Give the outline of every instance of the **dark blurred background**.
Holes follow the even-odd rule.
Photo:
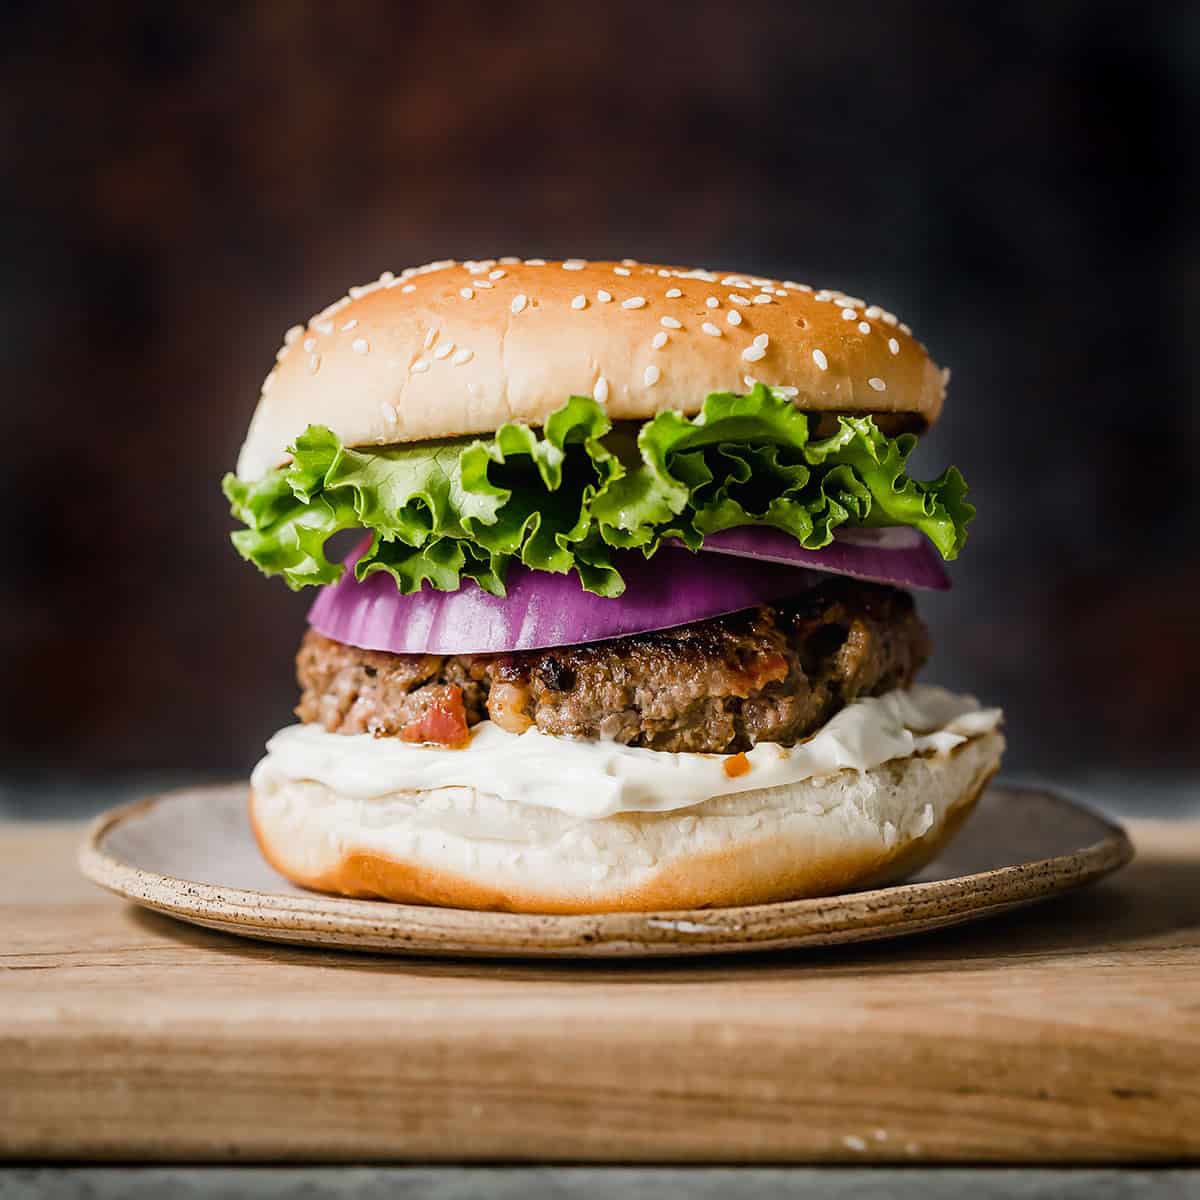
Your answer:
[[[772,2],[322,3],[9,3],[0,8],[0,297],[5,451],[0,498],[10,541],[0,584],[0,750],[7,768],[245,770],[295,701],[290,662],[310,598],[261,577],[233,553],[221,490],[283,330],[379,272],[442,257],[524,255],[644,258],[770,273],[843,289],[898,311],[954,375],[947,415],[920,455],[929,473],[954,460],[968,474],[980,512],[952,594],[923,602],[939,647],[931,676],[1007,707],[1012,771],[1071,774],[1090,769],[1173,772],[1200,764],[1200,383],[1197,109],[1200,104],[1200,4]]]

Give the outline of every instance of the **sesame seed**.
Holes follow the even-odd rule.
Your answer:
[[[607,291],[602,289],[597,291],[597,300],[602,303],[607,303],[612,301],[612,295]]]
[[[720,306],[720,301],[718,297],[710,295],[706,299],[706,305],[710,308],[716,308]]]
[[[513,314],[517,314],[524,310],[528,302],[527,296],[521,292],[515,296],[512,301],[510,307]]]
[[[476,280],[474,287],[477,289],[491,290],[494,286],[491,282],[484,280]]]
[[[587,304],[586,295],[580,294],[574,297],[571,301],[571,306],[573,309],[580,310],[585,308]]]
[[[635,296],[627,299],[622,302],[622,307],[628,309],[638,309],[644,307],[646,303],[645,297]]]
[[[741,351],[743,360],[750,362],[755,362],[760,360],[765,357],[766,350],[763,346],[753,345]]]
[[[423,373],[428,371],[431,365],[429,360],[423,358],[415,361],[409,370],[413,373]]]
[[[722,337],[722,332],[720,328],[710,322],[704,322],[701,327],[702,331],[709,336],[718,337]]]
[[[464,347],[457,350],[453,355],[451,362],[455,365],[462,365],[470,361],[473,357],[473,350]]]
[[[613,268],[615,273],[622,276],[630,276],[631,272],[629,268],[621,266],[617,266]]]
[[[828,302],[831,298],[829,295],[820,293],[814,293],[813,300],[817,302]]]
[[[898,355],[900,351],[900,345],[898,341],[894,336],[888,339],[888,348],[892,355]]]
[[[751,302],[756,305],[769,304],[773,302],[771,296],[761,293],[754,296]]]
[[[948,367],[943,368],[941,373],[943,388],[945,389],[949,385],[951,377],[951,369]]]
[[[437,348],[433,353],[433,358],[437,360],[441,360],[446,358],[453,352],[455,345],[453,341],[444,341],[439,344]]]
[[[593,397],[599,404],[606,404],[609,393],[609,385],[607,380],[604,376],[600,376],[596,382],[593,391]]]
[[[571,259],[563,262],[561,267],[565,270],[577,271],[583,269],[586,265],[586,261],[579,259]]]
[[[367,294],[367,288],[364,286],[353,286],[348,289],[349,299],[356,300]]]
[[[518,265],[522,260],[516,256],[501,256],[498,260],[501,264],[508,265]]]
[[[668,342],[669,338],[667,332],[659,331],[652,339],[651,344],[654,349],[662,349]]]
[[[506,272],[502,269],[498,268],[489,272],[488,278],[493,281],[501,279],[506,276]]]
[[[778,288],[774,290],[774,295],[778,297],[785,298],[790,294],[784,289]]]
[[[868,334],[871,332],[871,325],[865,321],[860,321],[857,326],[859,333]]]
[[[659,380],[661,376],[660,368],[656,365],[652,364],[646,367],[644,371],[643,377],[645,385],[649,387],[655,385]]]
[[[757,379],[754,377],[746,374],[743,378],[743,383],[747,388],[752,390],[757,384]]]
[[[275,357],[277,362],[282,362],[290,351],[291,347],[285,343],[277,351]]]
[[[739,311],[735,309],[731,309],[726,316],[727,323],[734,326],[737,326],[741,324],[743,319]]]
[[[401,287],[402,293],[410,293],[416,290],[416,285],[409,283]]]
[[[315,353],[310,356],[308,364],[308,368],[311,373],[316,373],[319,369],[321,361],[321,356]]]
[[[828,361],[826,355],[821,349],[817,348],[812,351],[811,357],[819,370],[824,371],[828,369]]]
[[[317,339],[310,336],[303,341],[303,350],[310,353],[315,350],[317,343]]]
[[[638,260],[631,258],[623,258],[621,261],[623,265],[630,267],[638,265]]]
[[[749,306],[751,302],[749,298],[737,293],[731,293],[728,297],[730,302],[739,306]]]
[[[792,386],[777,386],[772,390],[786,398],[792,399],[799,395],[799,389]]]
[[[354,340],[352,344],[352,350],[357,354],[364,355],[368,353],[370,347],[367,338],[359,337]]]
[[[328,335],[332,334],[334,329],[333,322],[328,320],[313,321],[313,328],[317,330],[320,334]]]
[[[424,349],[428,350],[434,343],[439,335],[439,330],[434,327],[430,327],[425,334],[423,344]]]
[[[664,328],[677,330],[682,328],[682,323],[676,318],[669,316],[664,316],[660,318],[660,323]]]
[[[679,298],[683,295],[682,290],[676,287],[669,288],[665,294],[667,298]]]
[[[883,379],[876,377],[872,377],[867,380],[869,385],[874,391],[881,392],[886,390],[886,384]]]
[[[895,314],[884,310],[881,314],[881,318],[883,322],[893,327],[898,324],[898,319]]]
[[[298,324],[291,326],[285,333],[283,342],[290,347],[296,340],[300,338],[304,331],[304,327]]]
[[[769,343],[769,336],[764,333],[759,333],[753,340],[754,345],[765,350]]]
[[[534,266],[541,266],[546,265],[546,260],[541,258],[528,258],[524,260],[525,265]]]
[[[474,297],[474,290],[469,287],[464,287],[459,290],[459,294],[461,298],[468,300]]]
[[[879,319],[882,315],[882,309],[877,305],[871,305],[865,309],[864,316],[868,319]]]
[[[670,270],[663,268],[659,268],[656,273],[660,277],[665,278],[669,278],[672,273]]]
[[[903,322],[899,322],[899,330],[908,336],[912,336],[912,331],[910,327]]]
[[[841,317],[845,320],[854,320],[857,316],[857,312],[854,308],[846,307],[841,310]]]
[[[346,322],[341,327],[341,331],[349,331],[355,328],[358,323],[357,319],[352,318]]]

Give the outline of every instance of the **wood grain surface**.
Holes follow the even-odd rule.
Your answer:
[[[76,877],[73,861],[80,826],[0,825],[0,1153],[8,1157],[141,1160],[1116,1161],[1200,1158],[1200,824],[1133,824],[1140,855],[1132,866],[1088,890],[978,925],[897,942],[741,959],[624,964],[456,962],[378,957],[270,946],[190,927],[128,905]]]

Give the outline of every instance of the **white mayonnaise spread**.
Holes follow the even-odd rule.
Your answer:
[[[741,755],[674,753],[629,747],[610,741],[585,741],[547,736],[533,729],[520,734],[507,733],[489,721],[473,727],[470,744],[462,750],[406,743],[396,738],[334,734],[316,725],[287,726],[268,741],[267,755],[254,770],[251,784],[262,793],[288,781],[311,780],[353,799],[372,800],[404,792],[466,786],[516,802],[558,810],[581,819],[603,818],[624,812],[663,812],[691,807],[712,797],[825,777],[845,769],[862,771],[918,753],[946,754],[965,741],[995,729],[1003,719],[1000,709],[981,709],[975,698],[920,685],[851,703],[804,743],[789,748],[765,742]]]

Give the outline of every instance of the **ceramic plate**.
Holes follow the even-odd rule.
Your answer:
[[[247,786],[243,784],[172,791],[107,813],[93,824],[79,857],[82,870],[91,880],[134,902],[185,921],[239,935],[273,941],[396,954],[454,956],[646,957],[772,950],[887,938],[977,919],[1075,889],[1127,863],[1133,847],[1121,829],[1078,806],[1043,790],[991,786],[963,829],[932,865],[905,884],[824,898],[738,908],[581,916],[519,915],[334,898],[297,888],[275,873],[259,855],[246,815]]]

